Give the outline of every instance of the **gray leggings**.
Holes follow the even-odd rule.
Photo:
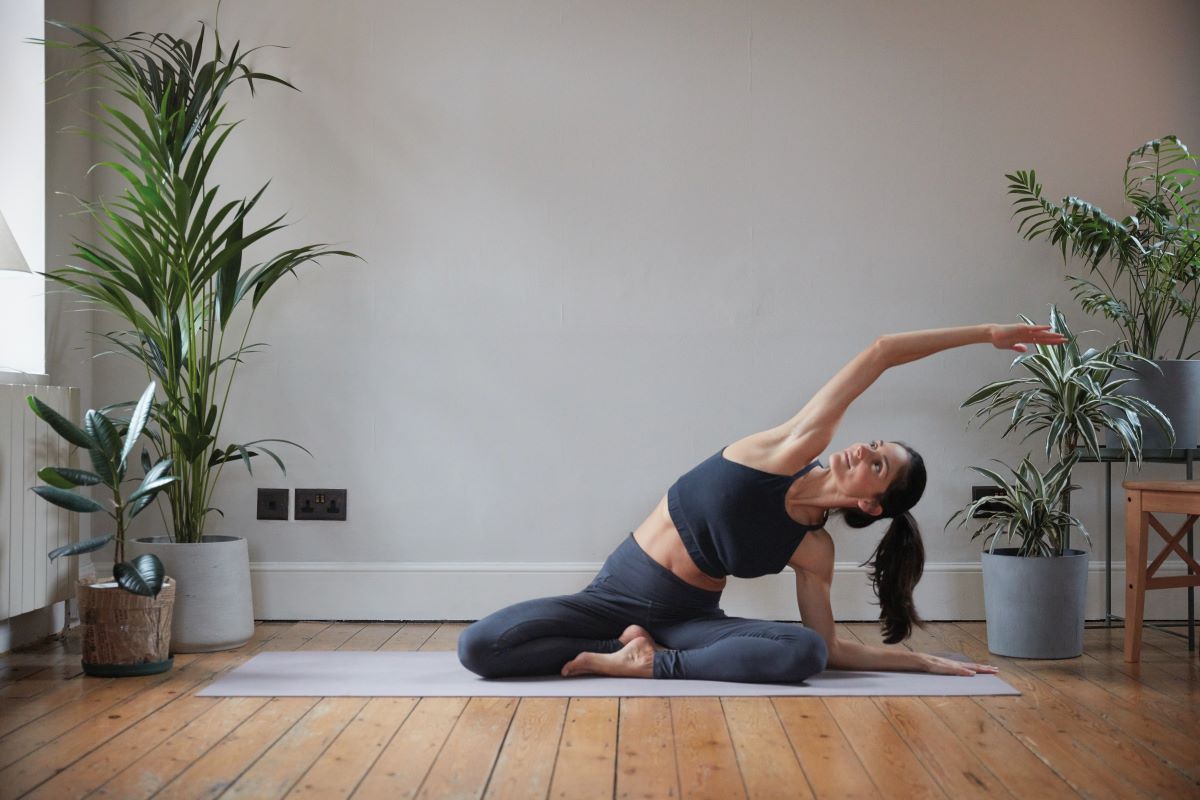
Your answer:
[[[653,673],[655,678],[784,683],[801,682],[826,668],[827,646],[817,633],[797,624],[729,617],[717,606],[721,594],[691,586],[649,557],[631,535],[612,553],[590,585],[577,594],[523,601],[491,614],[468,627],[459,637],[458,658],[466,668],[485,678],[494,678],[558,674],[567,661],[584,651],[610,653],[622,648],[617,638],[629,624],[642,625],[665,650],[655,653]]]

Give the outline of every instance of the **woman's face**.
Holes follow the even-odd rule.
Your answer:
[[[873,502],[889,488],[895,478],[907,469],[910,459],[907,451],[898,443],[876,440],[871,442],[854,444],[842,451],[833,453],[830,459],[830,468],[841,491],[850,497]],[[878,513],[876,505],[875,510],[864,508],[867,513]]]

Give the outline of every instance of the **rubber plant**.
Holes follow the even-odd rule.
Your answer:
[[[243,83],[253,96],[257,82],[296,88],[282,77],[253,70],[239,41],[229,48],[203,22],[195,39],[138,32],[116,40],[97,28],[49,22],[79,37],[75,44],[49,41],[44,44],[79,50],[83,64],[60,75],[72,80],[82,75],[96,77],[121,100],[99,103],[93,136],[112,156],[94,166],[111,172],[123,187],[114,199],[83,204],[95,222],[99,242],[75,241],[74,257],[85,264],[49,271],[46,276],[121,320],[126,329],[100,334],[121,354],[135,358],[161,387],[165,401],[155,406],[147,433],[159,454],[173,462],[178,479],[165,488],[171,515],[169,533],[176,542],[200,542],[210,512],[212,496],[225,464],[240,460],[252,473],[252,459],[265,454],[286,471],[282,459],[264,444],[278,442],[303,448],[280,438],[219,445],[231,386],[244,357],[263,344],[245,344],[255,313],[278,279],[325,256],[358,256],[319,243],[292,247],[250,264],[246,252],[286,226],[281,215],[257,227],[249,221],[267,188],[266,184],[250,198],[223,199],[214,178],[214,165],[238,123],[225,121],[229,93]],[[234,311],[248,304],[248,313],[235,315]],[[104,409],[129,408],[131,402]]]
[[[115,533],[58,548],[49,553],[50,560],[95,551],[115,540],[113,576],[118,585],[126,591],[143,596],[156,596],[164,584],[164,567],[156,555],[146,553],[130,562],[125,561],[126,530],[129,522],[152,503],[162,490],[179,481],[170,472],[173,463],[169,457],[152,463],[148,451],[143,447],[141,454],[142,477],[139,486],[125,498],[121,485],[127,481],[128,462],[152,412],[155,387],[153,381],[143,393],[128,422],[123,424],[96,410],[87,410],[81,429],[34,396],[28,396],[27,401],[34,413],[70,444],[88,450],[92,470],[63,467],[44,467],[37,474],[47,485],[33,487],[32,491],[50,503],[74,512],[107,514],[115,523]],[[71,490],[92,485],[106,488],[110,496],[107,506],[90,497]]]

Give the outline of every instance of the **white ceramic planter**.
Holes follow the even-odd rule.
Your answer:
[[[157,555],[177,584],[170,650],[175,653],[206,652],[233,649],[247,642],[253,634],[254,627],[247,540],[243,538],[224,536],[204,536],[202,542],[189,544],[173,543],[167,536],[138,539],[130,543],[133,557],[147,552]]]

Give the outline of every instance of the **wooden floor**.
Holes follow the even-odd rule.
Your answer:
[[[1066,661],[1014,661],[987,655],[983,623],[935,623],[908,643],[925,651],[954,650],[1002,666],[1001,675],[1024,693],[1021,697],[841,698],[210,698],[194,696],[210,679],[260,651],[326,649],[452,650],[463,625],[259,623],[253,641],[235,652],[176,656],[176,667],[164,675],[116,680],[85,678],[79,673],[78,636],[0,658],[0,798],[42,798],[353,797],[622,798],[857,797],[1200,798],[1200,664],[1182,640],[1148,629],[1143,664],[1123,664],[1120,629],[1087,631],[1084,657]],[[841,625],[841,634],[877,643],[874,625]]]

